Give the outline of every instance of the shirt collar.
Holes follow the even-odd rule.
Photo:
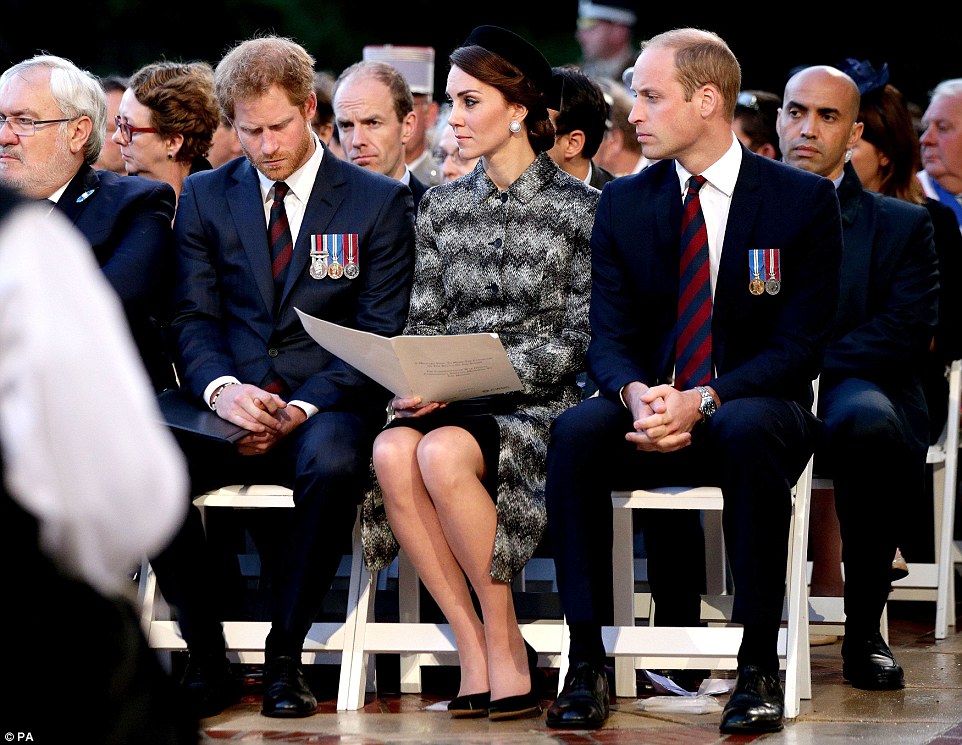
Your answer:
[[[732,196],[738,176],[743,154],[740,142],[732,135],[732,142],[729,148],[722,156],[700,174],[716,189],[729,198]],[[675,166],[680,184],[680,189],[683,197],[687,189],[688,180],[693,174],[689,173],[676,159]]]
[[[317,136],[313,135],[315,149],[308,161],[287,178],[283,179],[293,193],[303,204],[308,201],[320,166],[323,154],[323,149]],[[257,170],[258,177],[263,201],[266,203],[272,199],[271,191],[275,182]]]

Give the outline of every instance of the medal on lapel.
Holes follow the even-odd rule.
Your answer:
[[[309,271],[310,276],[315,280],[319,280],[327,276],[329,252],[327,246],[327,235],[310,235],[311,246],[310,257],[311,261]],[[321,248],[318,247],[318,239],[321,239]]]
[[[764,267],[764,251],[759,249],[749,250],[749,266],[751,277],[749,287],[750,293],[757,296],[765,293],[765,283],[761,278]]]
[[[768,249],[768,278],[765,284],[765,291],[771,295],[776,295],[780,292],[781,284],[780,259],[780,249]]]
[[[344,276],[352,280],[359,276],[358,239],[358,234],[345,234],[344,239],[346,254],[344,270]]]
[[[343,234],[337,234],[332,236],[331,247],[331,262],[328,271],[328,277],[334,280],[339,279],[343,274],[343,266],[342,262],[343,252]]]

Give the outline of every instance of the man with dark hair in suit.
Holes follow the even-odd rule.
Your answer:
[[[373,438],[384,424],[388,392],[316,344],[303,328],[295,309],[328,321],[389,337],[401,332],[406,316],[413,269],[413,206],[410,191],[399,182],[332,157],[310,127],[316,106],[313,58],[291,39],[272,36],[243,41],[216,65],[216,91],[222,111],[233,123],[246,157],[186,178],[176,219],[177,280],[171,329],[183,388],[202,405],[250,432],[232,448],[213,451],[187,446],[193,493],[232,483],[278,483],[292,486],[295,508],[270,545],[281,549],[268,563],[273,594],[272,625],[266,641],[263,714],[275,718],[313,715],[317,703],[299,668],[304,640],[334,577],[353,525],[367,475]],[[203,716],[228,706],[235,697],[218,612],[211,600],[215,579],[208,576],[203,530],[197,512],[193,511],[169,550],[152,561],[163,593],[175,606],[190,655],[183,682]]]
[[[830,182],[751,153],[736,140],[730,127],[741,80],[739,64],[726,43],[712,32],[678,28],[644,42],[631,79],[636,101],[630,114],[647,158],[658,160],[637,175],[615,178],[601,193],[592,236],[591,340],[588,352],[589,373],[601,392],[556,418],[549,445],[546,495],[549,536],[554,553],[561,601],[570,631],[569,669],[563,691],[546,716],[549,727],[600,727],[609,716],[602,627],[612,623],[612,489],[687,484],[720,486],[724,496],[723,524],[735,587],[733,620],[743,626],[736,685],[722,714],[720,730],[730,734],[781,730],[784,706],[776,647],[784,600],[792,488],[811,456],[816,438],[812,382],[818,375],[837,303],[841,227],[838,202]],[[642,527],[658,626],[699,626],[704,569],[703,537],[696,510],[644,511]]]
[[[156,391],[175,385],[173,368],[163,338],[162,327],[169,310],[173,263],[171,223],[175,208],[175,196],[168,184],[144,178],[121,176],[113,172],[93,169],[104,145],[106,134],[107,101],[99,79],[63,58],[47,55],[32,57],[7,69],[0,78],[0,165],[0,179],[28,198],[51,201],[86,236],[106,277],[122,301],[131,331]]]
[[[880,620],[890,591],[892,560],[898,545],[899,504],[920,505],[924,494],[926,453],[929,443],[929,422],[921,381],[938,318],[938,271],[931,218],[924,207],[864,189],[849,158],[861,134],[859,88],[850,76],[832,66],[815,66],[798,71],[787,82],[777,123],[784,162],[832,180],[837,188],[844,230],[838,314],[820,378],[819,415],[825,425],[816,453],[815,472],[834,479],[835,509],[841,530],[844,577],[845,634],[842,646],[843,675],[854,687],[866,689],[902,689],[904,673],[880,633]]]
[[[602,87],[574,65],[567,65],[553,68],[553,73],[562,89],[561,110],[548,110],[556,129],[556,141],[554,147],[547,152],[563,170],[600,190],[606,183],[614,178],[612,174],[592,161],[609,127],[609,109]]]

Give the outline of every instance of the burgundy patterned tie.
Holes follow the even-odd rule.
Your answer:
[[[274,197],[270,212],[268,228],[268,239],[271,251],[272,271],[276,290],[279,294],[284,284],[285,272],[293,253],[293,242],[284,202],[285,197],[289,191],[289,187],[284,181],[277,181],[274,186]]]
[[[676,335],[675,389],[682,390],[705,384],[710,380],[712,369],[711,326],[712,306],[710,286],[709,254],[706,228],[698,192],[706,180],[701,176],[692,176],[689,180],[682,221],[678,308]]]

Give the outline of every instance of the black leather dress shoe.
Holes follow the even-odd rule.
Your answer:
[[[736,684],[722,713],[720,732],[728,734],[763,733],[780,731],[783,727],[784,695],[778,676],[764,671],[757,666],[745,665],[738,668]]]
[[[844,678],[857,688],[869,690],[896,690],[904,687],[904,671],[896,661],[893,654],[879,632],[869,637],[854,637],[847,633],[843,639],[841,652],[843,661],[842,673]]]
[[[609,694],[607,677],[603,668],[597,668],[586,662],[577,662],[572,664],[567,674],[561,694],[548,710],[546,722],[549,727],[556,728],[589,729],[602,727],[609,716]]]
[[[306,682],[295,658],[290,656],[278,656],[267,661],[264,672],[264,689],[262,714],[269,717],[284,718],[306,717],[316,713],[317,701]]]
[[[239,699],[240,689],[237,681],[232,674],[229,662],[223,655],[197,655],[191,654],[180,683],[193,714],[199,718],[214,716],[233,704]]]

